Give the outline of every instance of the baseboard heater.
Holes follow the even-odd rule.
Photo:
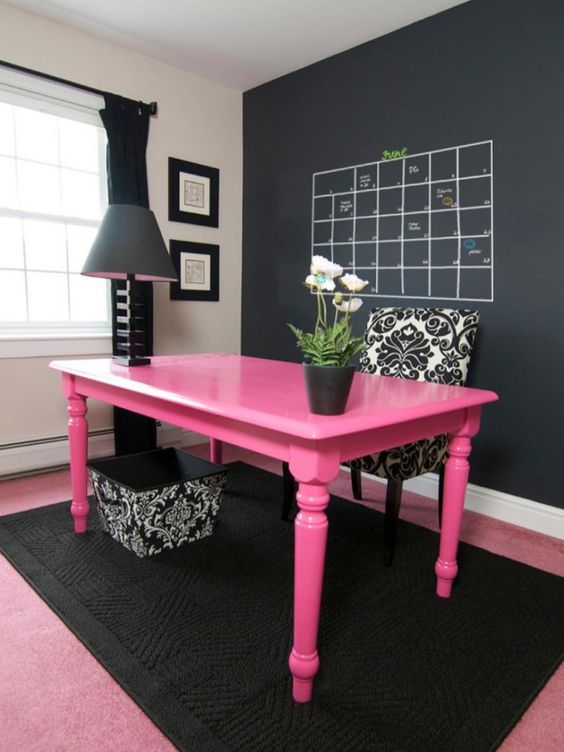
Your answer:
[[[69,458],[68,435],[60,435],[0,444],[0,477],[4,479],[57,469],[68,466]],[[183,431],[179,428],[157,421],[157,446],[162,447],[181,446],[205,441],[206,437]],[[113,428],[103,428],[90,431],[88,435],[88,455],[90,459],[112,456],[115,450]]]
[[[12,442],[0,445],[0,477],[14,477],[67,466],[69,462],[68,435],[60,435],[48,437]],[[114,450],[113,429],[107,428],[90,431],[88,440],[89,455],[99,457],[111,455]]]

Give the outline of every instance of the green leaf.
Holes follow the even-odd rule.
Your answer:
[[[304,332],[291,324],[287,324],[296,337],[297,345],[308,361],[315,365],[336,366],[346,366],[363,345],[363,337],[352,337],[350,322],[346,319],[342,319],[332,327],[322,328],[312,333]]]

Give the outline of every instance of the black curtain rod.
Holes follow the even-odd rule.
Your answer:
[[[102,96],[107,92],[58,77],[31,69],[15,64],[4,61],[0,61],[0,65],[12,69],[25,73],[33,75],[52,81],[73,87],[85,91]],[[157,115],[157,102],[151,102],[148,106],[150,109],[150,115]]]

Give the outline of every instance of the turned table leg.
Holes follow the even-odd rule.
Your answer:
[[[435,572],[437,576],[436,594],[447,599],[451,595],[453,583],[458,571],[457,554],[465,496],[470,467],[467,459],[471,451],[471,444],[469,436],[452,436],[449,443],[449,457],[445,465],[444,492],[439,555],[435,565]]]
[[[294,642],[289,660],[290,669],[293,676],[293,698],[298,702],[308,702],[312,699],[313,680],[319,669],[319,659],[317,651],[317,641],[328,526],[325,510],[329,500],[327,484],[313,485],[300,482],[296,498],[300,510],[295,519],[294,626]]]
[[[74,532],[83,533],[87,531],[88,522],[89,504],[87,496],[87,457],[88,425],[85,416],[87,411],[86,398],[73,392],[68,397],[68,430],[70,454],[70,467],[72,492],[71,513],[74,523]]]

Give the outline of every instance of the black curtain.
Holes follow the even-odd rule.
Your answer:
[[[107,169],[109,204],[130,204],[149,207],[146,161],[146,150],[151,112],[151,106],[112,94],[104,93],[105,108],[99,112],[107,134]],[[149,450],[156,448],[156,424],[154,420],[119,408],[114,408],[114,430],[116,454],[120,455]],[[151,282],[134,282],[134,300],[140,303],[144,313],[144,355],[153,355],[153,290]],[[112,281],[112,335],[113,353],[117,354],[116,291],[126,284],[121,281]]]

